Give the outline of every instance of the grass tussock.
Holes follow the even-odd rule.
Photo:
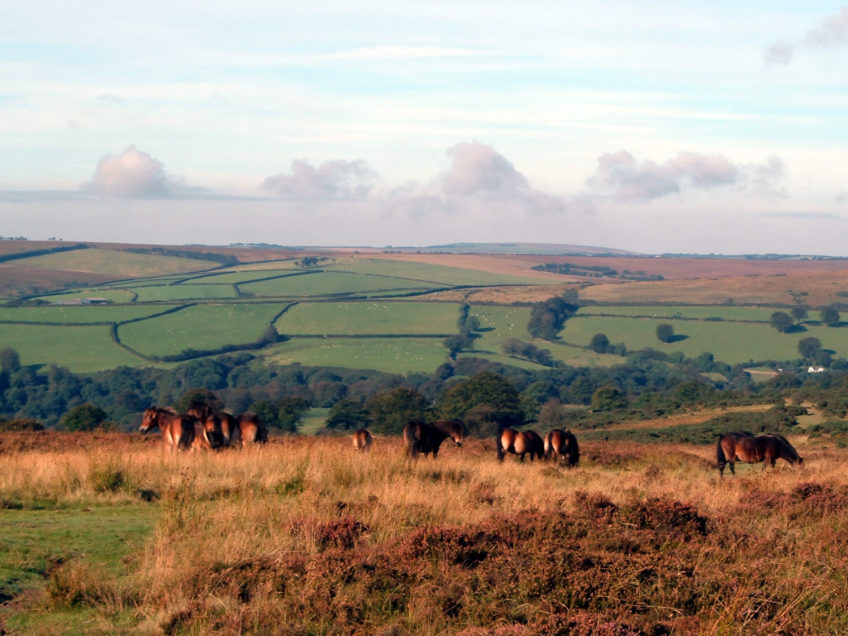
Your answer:
[[[150,538],[126,560],[122,577],[109,577],[79,554],[48,572],[45,605],[29,607],[31,613],[85,609],[120,632],[130,615],[132,627],[144,633],[427,634],[487,634],[840,633],[848,629],[848,595],[843,565],[848,557],[848,478],[841,472],[844,450],[801,446],[806,465],[798,470],[779,463],[776,470],[742,467],[736,477],[720,480],[710,464],[711,448],[587,441],[581,466],[573,470],[540,462],[496,461],[492,443],[470,441],[462,449],[446,448],[438,460],[406,461],[394,439],[378,439],[370,454],[355,454],[342,439],[294,439],[251,451],[166,456],[148,447],[0,454],[0,499],[27,506],[35,495],[65,505],[149,505],[159,516]]]

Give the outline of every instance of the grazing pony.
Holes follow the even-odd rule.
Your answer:
[[[564,459],[569,467],[577,465],[579,461],[579,449],[576,437],[570,431],[559,429],[555,429],[548,432],[544,439],[544,458],[547,460],[552,457],[558,462]]]
[[[498,434],[496,440],[498,461],[503,461],[506,453],[511,453],[519,456],[522,463],[526,454],[530,454],[531,461],[537,457],[541,459],[544,453],[544,444],[542,439],[538,434],[531,430],[517,431],[511,428],[504,428]]]
[[[464,426],[459,421],[438,420],[432,423],[428,423],[420,421],[411,421],[404,427],[402,435],[406,453],[409,458],[414,458],[419,453],[427,454],[432,453],[433,459],[437,457],[440,446],[445,439],[449,437],[455,442],[456,446],[461,447],[465,432]]]
[[[245,412],[238,416],[237,422],[240,432],[242,447],[255,444],[264,444],[268,442],[268,429],[257,414],[250,412]]]
[[[204,428],[197,419],[189,415],[180,415],[174,410],[169,408],[151,407],[144,411],[140,432],[146,433],[157,426],[161,432],[165,449],[171,453],[177,450],[200,449],[212,449],[211,444]]]
[[[369,431],[364,428],[360,428],[353,433],[353,445],[356,450],[362,452],[369,451],[372,443],[372,437]]]
[[[716,450],[718,467],[722,478],[725,465],[729,463],[731,473],[735,474],[735,461],[737,460],[747,463],[763,462],[762,471],[769,465],[774,468],[777,459],[781,458],[792,464],[803,464],[803,460],[791,444],[783,436],[776,434],[763,434],[754,436],[748,433],[735,433],[722,434],[718,439]]]
[[[218,449],[222,447],[236,446],[241,444],[241,432],[235,417],[229,413],[217,410],[203,402],[193,400],[186,414],[196,417],[204,427],[208,438],[213,448]]]

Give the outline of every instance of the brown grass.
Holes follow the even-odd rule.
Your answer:
[[[0,454],[0,498],[6,501],[48,496],[77,504],[138,501],[144,492],[161,511],[160,522],[145,548],[133,558],[127,580],[106,585],[100,572],[82,562],[63,566],[49,581],[50,608],[72,607],[81,601],[96,609],[101,623],[117,612],[131,613],[140,633],[432,634],[645,633],[837,633],[845,630],[848,600],[843,571],[848,552],[848,477],[841,468],[848,452],[795,440],[807,463],[799,470],[782,463],[774,471],[740,470],[740,476],[718,480],[710,447],[585,442],[580,467],[570,470],[541,462],[496,461],[494,443],[472,439],[461,449],[445,448],[439,459],[407,463],[394,438],[377,438],[371,454],[354,454],[347,439],[289,438],[256,451],[164,456],[158,447],[139,443],[84,445],[61,452],[32,450]]]

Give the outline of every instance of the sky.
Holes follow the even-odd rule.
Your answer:
[[[823,1],[667,2],[600,0],[590,3],[566,0],[385,2],[193,1],[3,0],[0,27],[0,236],[85,241],[179,244],[271,243],[294,246],[424,246],[463,242],[563,243],[654,253],[745,254],[770,253],[848,256],[848,5]]]

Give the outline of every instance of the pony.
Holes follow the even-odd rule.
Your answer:
[[[241,430],[235,417],[229,413],[216,410],[208,404],[198,401],[193,401],[186,413],[196,418],[201,422],[214,449],[219,449],[223,447],[236,446],[241,444]]]
[[[731,474],[735,474],[735,461],[737,460],[747,463],[763,462],[762,471],[769,465],[774,468],[777,459],[782,458],[792,465],[803,464],[803,460],[791,444],[783,436],[776,434],[763,434],[754,436],[748,433],[741,433],[736,432],[721,435],[718,440],[716,450],[719,473],[722,478],[725,465],[729,463]]]
[[[407,457],[414,458],[419,453],[427,454],[432,453],[433,459],[437,457],[442,442],[449,437],[454,441],[457,447],[461,447],[465,434],[465,429],[460,421],[438,420],[432,423],[428,423],[420,421],[412,421],[407,423],[403,430],[402,436]]]
[[[353,447],[357,450],[361,452],[369,451],[372,443],[372,437],[369,431],[364,428],[360,428],[353,433]]]
[[[268,442],[268,429],[257,414],[250,412],[245,412],[238,416],[237,423],[240,433],[242,447],[255,444],[264,444]]]
[[[564,459],[569,467],[577,465],[579,461],[579,448],[576,437],[569,431],[560,429],[555,429],[548,432],[544,439],[544,458],[547,460],[552,457],[557,461]]]
[[[171,408],[150,407],[144,411],[141,425],[139,431],[145,434],[154,428],[159,428],[161,432],[165,449],[169,452],[173,452],[177,450],[200,450],[211,449],[212,445],[202,424],[195,417],[188,415],[181,415]]]
[[[537,457],[542,459],[544,451],[544,444],[542,439],[538,434],[531,430],[517,431],[511,428],[504,428],[499,431],[496,440],[498,461],[503,461],[506,453],[511,453],[519,456],[522,463],[526,454],[530,454],[531,461]]]

